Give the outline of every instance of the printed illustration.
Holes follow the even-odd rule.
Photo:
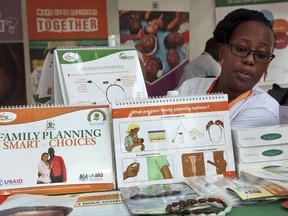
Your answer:
[[[163,95],[170,89],[174,89],[177,85],[182,73],[184,67],[188,61],[189,55],[189,12],[169,11],[145,11],[119,10],[120,36],[120,41],[122,46],[135,46],[139,53],[139,58],[143,66],[143,75],[147,84],[149,85],[148,92],[149,96]],[[164,79],[166,80],[165,85],[163,84]],[[152,87],[154,87],[152,92]]]
[[[129,165],[125,171],[123,173],[123,180],[126,180],[128,178],[132,178],[137,176],[140,168],[140,164],[138,162],[134,162],[130,164]]]
[[[155,156],[151,156],[139,158],[128,158],[124,160],[123,161],[122,165],[123,173],[123,178],[124,182],[135,182],[150,181],[154,181],[168,179],[172,179],[173,177],[173,168],[172,159],[171,155],[157,155]]]
[[[169,167],[170,167],[170,164],[166,156],[162,155],[160,156],[151,156],[147,157],[148,176],[148,179],[149,181],[154,180],[173,179],[172,174]]]
[[[50,147],[48,150],[49,158],[48,163],[49,161],[49,166],[51,166],[51,171],[50,175],[51,179],[51,183],[67,182],[67,175],[65,163],[62,157],[57,155],[55,155],[55,151],[54,148]]]
[[[222,137],[223,130],[224,126],[223,122],[220,120],[216,120],[215,122],[211,120],[211,121],[208,122],[206,126],[206,131],[207,131],[209,135],[209,139],[214,143],[219,143],[221,141]]]
[[[192,154],[187,153],[189,154],[184,154],[183,153],[182,158],[183,176],[186,177],[198,176],[202,176],[205,175],[204,156],[204,154],[202,153],[190,153]]]
[[[207,159],[207,163],[211,164],[211,165],[215,166],[216,172],[218,174],[222,174],[226,172],[227,163],[224,157],[224,151],[217,151],[213,152],[214,161],[208,160]]]
[[[97,91],[96,95],[103,94],[105,94],[107,100],[109,104],[110,103],[114,100],[118,98],[119,99],[127,99],[126,96],[125,90],[121,85],[121,78],[117,78],[115,82],[116,83],[109,83],[109,81],[102,81],[101,84],[102,84],[101,87],[99,82],[97,85],[97,83],[91,80],[88,80],[87,82],[88,84],[92,84],[97,87]],[[96,102],[92,102],[93,105],[93,103],[95,104],[102,103],[102,100],[101,102],[97,101],[98,102],[94,101]],[[94,98],[97,99],[97,96]]]
[[[144,140],[143,138],[138,138],[138,133],[140,129],[140,127],[136,124],[130,124],[128,130],[126,131],[127,135],[125,138],[124,143],[125,149],[129,152],[142,151],[145,149]]]

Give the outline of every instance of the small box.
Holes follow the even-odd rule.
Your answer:
[[[236,166],[237,176],[239,176],[240,172],[243,171],[254,169],[260,169],[272,167],[278,167],[287,166],[288,162],[288,160],[279,160],[277,161],[269,161],[265,162],[249,163],[235,163]]]
[[[252,147],[264,146],[273,145],[288,144],[288,124],[281,124],[283,125],[270,126],[260,127],[250,128],[240,129],[236,129],[232,130],[232,134],[233,146],[243,148]]]
[[[236,130],[232,130],[232,137],[236,168],[237,176],[243,170],[261,168],[268,166],[280,166],[288,163],[288,124],[283,124],[283,125],[249,128]]]

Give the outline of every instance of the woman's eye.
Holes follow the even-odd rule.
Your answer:
[[[263,59],[264,59],[268,57],[268,54],[263,52],[256,52],[257,57]]]
[[[249,51],[249,49],[245,47],[241,47],[240,46],[236,47],[237,52],[245,53]]]

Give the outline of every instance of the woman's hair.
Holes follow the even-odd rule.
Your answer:
[[[264,14],[258,11],[254,10],[240,8],[233,11],[229,13],[217,24],[215,29],[213,33],[214,39],[219,43],[224,43],[229,41],[232,33],[236,27],[240,24],[244,22],[250,21],[254,21],[262,23],[272,30],[273,32],[273,28],[271,23],[264,15]]]
[[[128,134],[129,134],[131,130],[138,129],[140,129],[139,125],[133,123],[131,124],[130,124],[126,132]]]
[[[4,73],[8,76],[11,81],[11,86],[8,93],[5,97],[0,99],[0,106],[22,105],[26,105],[26,98],[25,75],[24,69],[23,48],[23,44],[0,44],[0,48],[1,52],[0,57],[0,67]]]

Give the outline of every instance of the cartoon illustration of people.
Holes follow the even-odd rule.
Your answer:
[[[138,133],[140,129],[139,125],[132,123],[134,124],[130,124],[127,131],[126,130],[127,136],[125,137],[124,144],[125,148],[128,152],[137,151],[143,151],[145,147],[144,143],[143,145],[144,139],[142,138],[138,138]]]
[[[67,180],[67,176],[65,163],[62,157],[61,156],[57,156],[56,157],[54,148],[50,147],[48,150],[49,156],[50,156],[49,160],[49,164],[52,164],[53,162],[53,166],[51,169],[50,177],[51,179],[51,183],[64,182],[68,181]]]
[[[41,160],[38,164],[38,175],[37,184],[46,184],[51,182],[50,173],[52,168],[54,164],[53,161],[49,164],[48,159],[48,153],[44,152],[41,156]]]
[[[172,174],[169,167],[170,165],[170,164],[166,156],[165,155],[161,155],[159,156],[153,156],[147,157],[147,163],[148,175],[148,179],[149,181],[156,180],[173,179]]]

